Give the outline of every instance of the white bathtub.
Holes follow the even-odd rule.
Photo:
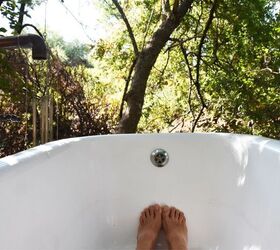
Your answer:
[[[138,218],[141,210],[148,205],[155,203],[174,205],[184,211],[188,219],[190,249],[225,250],[280,250],[280,142],[266,138],[224,134],[157,134],[155,135],[131,135],[97,136],[63,140],[50,143],[4,158],[0,159],[0,250],[68,250],[135,249]],[[158,148],[165,149],[169,155],[169,163],[164,167],[160,168],[153,166],[150,160],[151,151]],[[164,239],[160,238],[157,249],[165,248]]]

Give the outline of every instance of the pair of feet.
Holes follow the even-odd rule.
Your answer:
[[[162,207],[157,204],[150,206],[142,211],[140,218],[137,239],[137,250],[149,250],[154,248],[159,232],[161,228],[164,230],[168,244],[170,249],[183,250],[187,250],[187,232],[186,219],[183,212],[174,207],[162,206]]]

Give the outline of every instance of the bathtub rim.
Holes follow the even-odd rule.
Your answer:
[[[103,138],[113,138],[120,137],[124,138],[151,137],[158,137],[162,136],[167,137],[203,137],[205,138],[210,137],[214,137],[232,140],[236,139],[240,139],[246,143],[259,145],[262,149],[267,148],[271,150],[275,151],[280,154],[280,140],[268,138],[262,136],[243,134],[225,133],[207,132],[201,133],[158,133],[142,134],[138,133],[134,134],[118,134],[96,135],[79,137],[67,138],[49,142],[26,150],[19,152],[15,154],[0,158],[0,173],[4,170],[8,168],[14,167],[29,160],[31,158],[36,158],[41,157],[45,159],[49,158],[49,155],[54,153],[54,152],[58,153],[65,147],[69,147],[69,146],[82,141],[89,141],[94,139],[99,140]]]

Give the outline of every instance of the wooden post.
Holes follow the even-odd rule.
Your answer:
[[[37,122],[36,101],[36,97],[34,97],[32,101],[32,110],[33,118],[32,116],[33,120],[33,147],[36,146],[37,142],[37,130],[36,128]]]
[[[52,141],[53,139],[53,97],[50,97],[49,100],[49,118],[48,116],[49,120],[49,132],[48,141]]]
[[[45,107],[44,105],[45,111],[45,132],[44,130],[45,136],[45,143],[49,142],[48,141],[48,135],[49,127],[48,116],[49,118],[48,112],[49,96],[47,96],[49,95],[45,96]]]
[[[41,144],[43,144],[53,140],[53,112],[54,114],[53,107],[53,98],[48,95],[47,96],[43,96],[41,99],[40,107],[41,109],[41,115],[40,126]]]
[[[45,116],[44,109],[44,97],[42,97],[40,101],[40,144],[41,144],[45,143],[44,134],[45,127],[44,124],[45,126],[44,117],[45,117],[44,114]]]
[[[45,96],[41,98],[41,144],[48,142],[48,96]]]

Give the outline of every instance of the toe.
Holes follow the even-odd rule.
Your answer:
[[[184,222],[184,213],[180,211],[179,214],[179,220],[181,223]]]
[[[155,217],[160,214],[161,214],[161,208],[158,204],[154,204],[153,206],[152,204],[152,209],[154,216]]]
[[[144,217],[140,217],[140,223],[142,226],[145,222],[145,218]]]
[[[145,222],[145,214],[143,210],[142,212],[139,219],[140,223],[140,224],[144,224]]]
[[[180,212],[178,209],[175,209],[175,219],[178,220],[179,220]]]
[[[181,212],[181,215],[180,215],[182,223],[185,223],[186,222],[186,218],[183,212]]]
[[[155,212],[157,212],[161,211],[161,208],[159,204],[155,204],[154,206]]]
[[[155,216],[155,210],[154,206],[149,206],[148,210],[149,212],[150,217],[154,218]]]
[[[165,205],[166,206],[162,206],[162,213],[164,217],[169,217],[170,209],[169,207]]]
[[[155,218],[161,217],[161,212],[162,214],[161,207],[157,204],[153,206],[155,207],[154,208]]]
[[[184,215],[180,210],[179,215],[179,219],[180,221],[183,217]]]
[[[144,211],[145,217],[145,218],[149,218],[150,217],[149,210],[147,207]]]
[[[173,207],[171,207],[170,212],[170,216],[169,214],[170,218],[175,219],[175,212],[177,210]]]

